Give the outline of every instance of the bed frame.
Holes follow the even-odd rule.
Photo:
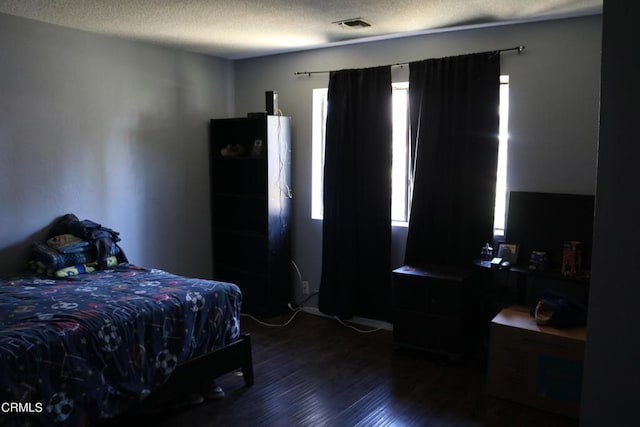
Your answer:
[[[213,352],[190,360],[177,368],[175,374],[176,380],[183,380],[196,378],[206,372],[208,377],[215,378],[233,371],[241,370],[244,378],[245,386],[250,386],[254,384],[253,366],[250,334],[242,334],[241,332],[239,339],[232,343]]]
[[[192,389],[193,384],[201,384],[205,381],[209,381],[231,372],[241,370],[246,388],[254,384],[253,362],[252,358],[251,335],[241,333],[236,341],[212,352],[189,360],[178,366],[168,381],[152,394],[150,401],[164,401],[169,396],[175,396],[176,392],[185,392]],[[143,405],[150,402],[142,402]]]

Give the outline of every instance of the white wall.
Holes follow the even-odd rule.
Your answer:
[[[233,91],[232,65],[229,61],[72,30],[0,14],[0,210],[0,273],[25,270],[28,243],[43,236],[43,230],[57,217],[68,212],[99,222],[120,232],[124,248],[131,262],[197,276],[212,275],[207,149],[208,121],[211,117],[229,114],[232,107]]]
[[[275,90],[279,95],[279,105],[285,115],[292,115],[293,131],[293,257],[312,289],[319,286],[321,254],[321,222],[310,219],[312,88],[327,87],[329,74],[294,76],[296,71],[332,70],[390,64],[525,45],[526,49],[521,55],[511,52],[502,54],[502,73],[510,75],[510,136],[508,186],[512,190],[595,194],[600,66],[601,15],[581,18],[443,33],[329,48],[237,61],[235,65],[236,115],[242,116],[251,111],[264,111],[264,91]],[[402,262],[406,229],[394,229],[394,267]],[[393,68],[394,81],[408,80],[408,68]]]

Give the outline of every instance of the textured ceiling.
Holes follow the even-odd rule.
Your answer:
[[[571,17],[602,13],[602,0],[319,0],[0,0],[0,12],[82,30],[172,46],[232,59],[237,59],[303,49],[308,49],[350,42],[371,40],[440,31],[444,29]],[[369,28],[358,30],[341,28],[333,22],[352,18],[363,18],[373,25]]]

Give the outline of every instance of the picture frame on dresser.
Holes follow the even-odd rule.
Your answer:
[[[498,245],[497,257],[502,259],[503,261],[507,261],[513,265],[517,264],[519,252],[519,245],[515,243],[509,243],[503,242]]]

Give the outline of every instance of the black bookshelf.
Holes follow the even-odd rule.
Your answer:
[[[290,117],[260,115],[244,118],[212,119],[210,123],[210,157],[214,279],[235,283],[241,288],[243,295],[243,312],[264,314],[283,311],[291,300],[290,239],[291,195],[290,186]]]

